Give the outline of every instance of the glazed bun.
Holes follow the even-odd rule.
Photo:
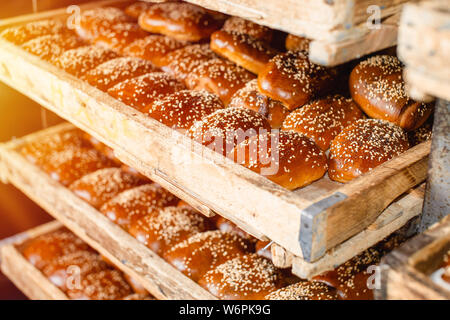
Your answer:
[[[175,206],[179,202],[178,198],[157,184],[147,184],[127,190],[119,194],[107,202],[101,207],[100,211],[112,221],[126,230],[129,228],[132,223],[148,214],[156,211],[167,206]]]
[[[211,41],[210,45],[212,50],[218,54],[230,60],[240,66],[256,74],[260,72],[273,56],[277,54],[276,50],[270,47],[268,42],[254,38],[248,34],[229,31],[220,30],[213,33],[211,37]]]
[[[371,119],[359,120],[344,129],[332,142],[330,147],[329,166],[328,174],[331,179],[340,182],[347,182],[369,171],[383,163],[406,151],[409,147],[408,137],[401,128],[387,121]]]
[[[256,79],[246,82],[246,85],[235,93],[232,97],[227,107],[235,108],[235,107],[251,109],[252,110],[259,113],[267,119],[271,127],[275,129],[280,128],[284,120],[289,113],[289,110],[280,102],[272,99],[261,93],[259,90]]]
[[[426,104],[411,100],[407,95],[405,89],[405,83],[402,76],[403,67],[400,61],[395,56],[381,55],[369,58],[361,62],[355,67],[351,73],[349,83],[352,98],[356,101],[366,114],[373,118],[390,121],[408,131],[413,130],[419,127],[425,122],[432,112],[432,104]]]
[[[8,28],[4,30],[0,33],[0,37],[4,39],[17,45],[21,45],[26,42],[35,38],[47,35],[53,35],[65,33],[70,33],[69,29],[65,26],[63,22],[58,20],[40,20],[38,21],[30,22],[25,24],[12,27]]]
[[[288,51],[300,51],[300,50],[304,51],[308,51],[311,40],[303,37],[296,36],[292,34],[288,34],[285,40],[285,46]]]
[[[98,209],[105,203],[120,193],[126,190],[146,183],[148,181],[145,181],[136,176],[126,172],[119,168],[105,168],[84,176],[70,185],[69,187],[71,191],[94,207]]]
[[[208,219],[194,210],[186,207],[167,207],[154,213],[149,214],[137,220],[130,225],[129,233],[134,237],[159,255],[163,255],[168,250],[178,243],[197,233],[210,230],[212,226]]]
[[[334,86],[335,79],[337,75],[337,70],[333,68],[328,68],[317,65],[310,61],[305,51],[289,51],[289,52],[277,55],[262,69],[258,75],[258,85],[261,92],[273,99],[280,101],[290,110],[300,107],[307,103],[316,96],[325,94],[331,90]]]
[[[244,87],[247,82],[255,78],[253,74],[229,61],[228,61],[217,58],[204,62],[197,67],[186,77],[186,84],[189,89],[198,90],[205,90],[217,94],[225,105],[227,105],[236,91]]]
[[[86,44],[74,35],[60,34],[55,34],[53,35],[48,35],[35,38],[26,42],[22,45],[22,49],[28,52],[37,56],[46,61],[53,62],[65,52],[65,51],[83,46]]]
[[[136,40],[124,49],[124,55],[131,56],[143,59],[152,62],[155,66],[160,67],[162,66],[160,60],[164,57],[169,53],[175,50],[185,47],[188,43],[183,41],[179,41],[165,36],[157,35],[149,35],[144,38]]]
[[[213,231],[209,231],[196,234],[170,248],[164,255],[164,259],[184,274],[196,282],[207,272],[213,269],[223,263],[238,256],[243,255],[248,251],[248,245],[243,239],[235,235],[228,233],[223,233],[218,230]]]
[[[339,300],[339,295],[337,294],[336,289],[329,286],[323,283],[316,281],[302,281],[280,289],[269,294],[264,299],[271,300]]]
[[[328,149],[332,141],[344,128],[358,120],[364,118],[363,113],[352,99],[347,99],[339,95],[335,95],[329,97],[317,100],[291,112],[284,121],[281,129],[285,131],[294,131],[303,134],[311,139],[324,151]]]
[[[103,48],[95,46],[86,46],[73,49],[69,50],[65,52],[60,56],[55,59],[55,63],[58,67],[75,76],[80,77],[87,73],[90,70],[105,62],[113,59],[119,57],[116,53],[108,49]]]
[[[132,57],[121,57],[103,63],[82,76],[83,80],[103,91],[106,91],[110,88],[123,81],[141,76],[145,74],[158,71],[154,65],[148,61]]]
[[[327,172],[327,158],[323,151],[311,140],[307,137],[295,132],[275,131],[271,133],[266,133],[251,137],[247,140],[237,145],[228,156],[231,159],[249,169],[264,176],[274,182],[287,189],[292,190],[305,186],[321,178]]]
[[[246,242],[251,244],[253,246],[256,242],[258,240],[240,228],[235,224],[229,220],[223,217],[219,216],[217,216],[215,223],[218,230],[219,230],[223,233],[231,233],[232,235],[236,235],[245,240],[246,240]]]
[[[270,261],[255,254],[248,254],[250,255],[239,256],[224,263],[218,266],[214,269],[206,273],[199,281],[199,285],[206,289],[220,299],[227,300],[262,300],[269,293],[282,287],[284,283],[282,274]]]
[[[225,22],[221,30],[228,32],[236,32],[242,34],[246,34],[256,39],[261,40],[268,42],[272,41],[273,32],[270,28],[252,22],[248,20],[243,19],[239,17],[229,17]]]
[[[193,44],[185,47],[171,52],[164,57],[161,58],[159,62],[163,71],[168,73],[173,76],[181,80],[185,80],[190,73],[197,67],[203,63],[212,59],[217,58],[217,56],[210,48],[210,44]]]
[[[174,78],[162,72],[151,73],[145,74],[136,78],[129,79],[122,82],[109,89],[108,88],[108,93],[113,97],[132,107],[133,107],[142,112],[146,112],[154,101],[172,93],[185,89],[185,86],[180,82]]]
[[[221,27],[222,21],[217,19],[215,15],[209,13],[209,11],[201,7],[188,3],[178,3],[168,2],[153,5],[139,16],[139,24],[143,29],[153,33],[163,34],[179,40],[192,41],[201,41],[209,38],[212,33]]]
[[[270,131],[270,126],[267,120],[261,115],[249,109],[239,108],[228,108],[221,109],[207,116],[200,121],[196,122],[189,130],[187,134],[195,141],[202,144],[215,151],[224,155],[233,149],[235,145],[251,136],[257,135],[261,130]]]
[[[141,29],[138,24],[134,23],[119,23],[113,25],[102,32],[93,37],[92,40],[97,45],[108,48],[117,52],[121,54],[125,54],[124,49],[135,41],[147,37],[148,33]]]
[[[178,130],[187,130],[197,121],[220,109],[224,108],[223,104],[219,98],[214,94],[204,91],[182,90],[164,97],[152,103],[151,107],[149,108],[148,113],[151,117],[172,128]]]
[[[141,14],[151,7],[155,3],[152,3],[144,1],[139,1],[134,3],[133,3],[125,8],[124,12],[129,16],[137,20]]]

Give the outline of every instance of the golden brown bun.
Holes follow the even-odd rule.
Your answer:
[[[200,214],[195,210],[185,207],[167,207],[154,213],[149,214],[130,224],[129,233],[134,237],[159,255],[162,255],[173,246],[182,241],[197,233],[206,231],[211,229],[212,225],[207,218]]]
[[[246,139],[250,136],[257,135],[260,130],[270,131],[270,126],[267,120],[261,115],[250,109],[238,108],[221,109],[207,116],[200,121],[196,122],[189,130],[187,134],[195,141],[204,145],[225,156],[233,149],[236,144]]]
[[[144,1],[138,1],[126,7],[124,11],[127,15],[137,20],[141,14],[151,7],[155,3],[152,3]]]
[[[222,24],[221,20],[216,19],[216,17],[203,8],[189,3],[175,3],[167,2],[153,5],[140,15],[138,20],[140,25],[143,29],[153,33],[158,33],[166,35],[179,40],[192,41],[198,41],[208,39],[212,33],[220,28]]]
[[[78,196],[93,206],[98,209],[105,203],[120,193],[126,190],[143,184],[147,182],[142,180],[136,176],[126,172],[119,168],[106,168],[94,172],[84,176],[70,185],[70,190],[74,192]]]
[[[104,270],[95,273],[91,273],[81,278],[79,289],[75,288],[67,290],[68,297],[73,300],[119,300],[133,293],[132,290],[124,278],[121,272],[114,270]]]
[[[147,184],[127,190],[119,194],[107,202],[101,207],[100,211],[112,221],[126,230],[138,219],[161,208],[168,206],[175,206],[179,202],[178,198],[157,184]]]
[[[371,170],[381,164],[406,151],[409,147],[408,138],[404,131],[399,127],[387,121],[370,119],[359,120],[344,129],[332,142],[330,147],[329,166],[328,174],[331,179],[340,182],[347,182]]]
[[[240,66],[256,74],[260,72],[273,56],[277,55],[277,51],[270,46],[266,41],[257,39],[247,34],[230,31],[218,30],[211,35],[211,40],[210,45],[212,50],[218,54],[230,60]]]
[[[97,45],[105,47],[115,51],[121,54],[125,54],[124,49],[131,44],[139,39],[145,38],[149,34],[141,29],[138,24],[134,23],[119,23],[113,25],[97,35],[92,38],[92,41]]]
[[[101,90],[105,91],[117,84],[126,80],[138,77],[145,74],[158,71],[151,62],[132,57],[121,57],[106,62],[87,72],[82,78],[84,80]]]
[[[135,293],[140,294],[138,295],[148,296],[149,293],[148,292],[137,280],[129,275],[124,273],[123,275],[125,279],[128,283]]]
[[[355,67],[351,73],[349,83],[350,91],[353,98],[363,110],[370,117],[389,121],[403,128],[408,131],[416,129],[424,123],[433,111],[433,105],[413,101],[407,95],[405,89],[405,84],[402,76],[403,68],[401,62],[395,56],[381,55],[369,58],[361,62]]]
[[[75,76],[80,77],[87,73],[90,70],[105,62],[113,59],[118,57],[118,54],[108,49],[96,46],[85,46],[74,49],[69,50],[65,52],[60,56],[55,59],[55,63],[58,67]]]
[[[157,67],[162,67],[160,60],[164,57],[169,53],[175,50],[185,47],[188,43],[183,41],[179,41],[165,36],[157,35],[150,35],[143,38],[137,40],[133,42],[128,46],[123,51],[125,55],[139,58],[150,61]]]
[[[316,281],[302,281],[280,289],[271,293],[264,298],[270,300],[338,300],[340,298],[335,289],[323,283]]]
[[[225,105],[227,105],[236,91],[244,87],[247,82],[255,78],[253,74],[229,61],[216,58],[207,61],[201,64],[193,70],[186,78],[186,84],[189,89],[198,90],[205,90],[217,94]]]
[[[185,89],[185,86],[180,82],[174,78],[162,72],[153,72],[155,73],[150,73],[134,78],[126,80],[108,89],[108,93],[113,97],[132,107],[133,107],[140,111],[145,112],[155,100],[178,91]]]
[[[258,240],[255,245],[255,251],[258,255],[266,258],[270,260],[272,260],[271,247],[271,243],[270,241],[266,241]]]
[[[310,138],[324,151],[328,149],[332,141],[343,129],[357,120],[364,118],[363,113],[352,99],[347,99],[339,95],[335,95],[329,97],[317,100],[291,112],[284,121],[281,129],[285,131],[294,131],[305,135]]]
[[[171,52],[164,57],[159,61],[162,70],[177,78],[181,80],[185,80],[188,75],[198,66],[203,63],[212,59],[217,58],[217,56],[210,48],[210,44],[193,44],[185,47]]]
[[[243,34],[247,34],[256,39],[263,40],[269,43],[272,39],[273,33],[272,29],[269,28],[238,17],[229,17],[225,22],[222,28],[222,30],[229,32],[235,32]]]
[[[84,136],[87,141],[97,150],[108,158],[112,160],[119,168],[122,164],[116,157],[113,149],[108,146],[104,144],[99,140],[92,136],[84,132]]]
[[[224,233],[232,233],[230,234],[236,235],[243,239],[244,239],[253,246],[256,242],[258,240],[240,228],[235,224],[229,220],[223,217],[219,216],[215,217],[215,222],[217,229]]]
[[[301,50],[308,51],[311,40],[303,37],[296,36],[292,34],[288,34],[285,40],[285,46],[287,50],[292,51],[297,51]]]
[[[186,130],[190,128],[195,122],[220,109],[224,108],[223,104],[219,98],[214,94],[204,91],[181,90],[165,97],[152,103],[148,111],[149,116],[170,127],[179,130],[179,129]]]
[[[260,257],[255,254],[240,256],[226,262],[218,266],[214,269],[206,273],[199,281],[199,285],[206,289],[220,299],[227,300],[262,300],[269,293],[282,287],[284,283],[282,273],[267,259]]]
[[[52,35],[48,35],[39,37],[26,42],[21,47],[26,51],[40,57],[42,59],[50,62],[54,62],[54,60],[62,55],[65,51],[83,46],[86,44],[81,40],[75,36],[70,34],[56,34]]]
[[[302,106],[318,95],[322,95],[330,91],[333,87],[337,74],[337,70],[333,68],[328,68],[314,64],[309,59],[305,51],[292,51],[275,56],[261,71],[258,76],[258,85],[261,92],[275,100],[281,101],[289,110]]]
[[[23,256],[32,264],[37,268],[41,270],[52,262],[66,255],[80,251],[87,251],[91,249],[85,243],[71,232],[64,228],[63,228],[53,232],[39,236],[24,243],[21,248]]]
[[[311,140],[305,136],[295,132],[275,131],[252,137],[236,146],[228,156],[229,158],[251,170],[264,176],[274,182],[287,189],[292,190],[305,186],[321,178],[327,172],[327,158],[323,151]]]
[[[152,296],[145,294],[140,294],[136,293],[124,297],[122,300],[157,300]]]
[[[0,37],[4,39],[17,45],[20,45],[32,39],[43,36],[48,35],[53,35],[65,33],[70,33],[69,29],[65,26],[63,22],[58,20],[40,20],[38,21],[30,22],[23,25],[20,25],[8,28],[4,30],[0,33]]]
[[[56,286],[65,292],[71,285],[75,285],[74,281],[71,279],[75,274],[80,276],[81,278],[91,273],[95,273],[104,270],[108,269],[107,263],[101,259],[97,253],[91,251],[79,250],[81,251],[76,251],[57,258],[53,260],[42,269],[42,273]]]
[[[170,248],[164,255],[164,259],[184,274],[194,281],[198,281],[205,273],[213,269],[223,263],[238,256],[243,255],[249,251],[247,243],[241,238],[236,235],[215,230],[216,231],[209,231],[196,234]]]
[[[247,108],[259,113],[267,119],[272,128],[276,129],[280,127],[286,117],[289,113],[289,110],[280,102],[272,99],[259,92],[259,90],[256,79],[250,81],[233,95],[227,107],[232,107]]]

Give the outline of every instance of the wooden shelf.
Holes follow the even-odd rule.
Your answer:
[[[450,100],[450,59],[449,55],[450,45],[450,32],[448,26],[450,19],[450,0],[440,0],[438,1],[426,1],[415,4],[411,4],[405,5],[401,18],[399,31],[398,48],[399,58],[406,64],[405,75],[405,79],[409,87],[409,94],[414,98],[418,100],[429,100],[434,97]]]
[[[69,300],[69,298],[58,288],[49,281],[43,274],[24,258],[20,251],[15,247],[25,241],[58,229],[62,226],[60,222],[54,221],[29,230],[16,236],[7,239],[0,242],[1,271],[29,298],[33,300]]]
[[[407,299],[411,300],[438,299],[450,300],[450,292],[433,281],[430,275],[439,268],[444,256],[450,249],[450,216],[448,216],[422,234],[418,235],[404,244],[400,247],[384,257],[381,263],[381,288],[375,292],[378,299]]]

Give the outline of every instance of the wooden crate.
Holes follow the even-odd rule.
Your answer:
[[[119,158],[189,203],[206,215],[217,213],[233,221],[246,231],[260,239],[270,239],[296,256],[312,263],[325,255],[328,251],[361,232],[371,225],[388,205],[402,194],[425,180],[430,143],[423,143],[373,170],[369,173],[345,185],[331,181],[326,177],[304,188],[294,191],[289,191],[273,183],[267,179],[240,166],[126,105],[95,88],[5,41],[0,40],[0,80],[6,83],[87,132],[114,149]],[[55,16],[53,12],[4,21],[0,26]],[[376,242],[389,234],[380,233]]]
[[[409,94],[418,100],[429,100],[431,96],[440,98],[450,100],[450,30],[448,26],[450,19],[450,0],[440,0],[438,1],[425,1],[415,4],[409,4],[405,6],[401,16],[398,44],[398,50],[399,58],[406,64],[405,75],[405,79],[409,87]]]
[[[450,249],[450,216],[448,216],[441,221],[422,234],[418,235],[401,246],[382,259],[381,268],[381,288],[375,292],[378,299],[415,299],[419,300],[428,299],[450,299],[450,292],[434,282],[430,276],[433,272],[439,268],[444,256]]]
[[[38,141],[45,136],[75,128],[70,124],[62,124],[4,144],[0,145],[0,176],[6,182],[10,182],[23,191],[51,214],[60,220],[86,241],[101,252],[107,248],[105,255],[114,261],[119,260],[128,268],[140,270],[144,268],[143,272],[137,274],[137,278],[141,278],[150,268],[140,264],[142,254],[148,255],[148,250],[111,222],[96,210],[78,198],[71,192],[53,180],[38,168],[29,162],[17,151],[23,145],[32,141]],[[303,278],[308,278],[334,268],[366,249],[404,225],[411,219],[420,214],[423,200],[423,185],[410,191],[400,197],[392,204],[364,231],[339,245],[322,258],[313,263],[309,263],[300,258],[294,256],[283,248],[277,245],[272,245],[273,261],[277,266],[285,268],[291,267],[294,273]],[[164,274],[163,281],[168,279],[173,269],[157,257],[150,267],[152,273],[158,268],[169,268],[168,274]],[[180,281],[180,286],[188,284]],[[131,248],[136,244],[139,248]],[[99,227],[102,232],[98,234]],[[129,262],[123,263],[124,259]]]
[[[5,275],[29,298],[33,300],[68,300],[69,298],[58,288],[49,281],[42,273],[26,260],[16,246],[19,245],[25,241],[58,229],[62,226],[60,222],[54,221],[29,230],[16,236],[0,241],[0,252],[1,272]]]

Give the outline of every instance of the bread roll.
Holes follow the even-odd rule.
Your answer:
[[[336,289],[329,286],[323,283],[316,281],[301,281],[291,285],[277,290],[267,295],[264,299],[271,300],[339,300],[339,296],[336,291]]]
[[[26,42],[21,47],[26,51],[40,57],[42,59],[50,62],[54,62],[54,60],[62,55],[65,51],[83,46],[86,44],[83,41],[76,37],[72,35],[62,34],[56,34],[52,35],[48,35],[35,38]]]
[[[0,37],[4,39],[17,45],[20,45],[26,42],[35,38],[47,35],[53,35],[65,33],[70,33],[69,29],[65,26],[63,22],[59,20],[54,20],[46,19],[44,20],[34,21],[21,25],[10,27],[4,30],[0,33]]]
[[[258,85],[261,92],[273,99],[280,101],[290,110],[300,107],[307,103],[316,96],[325,94],[333,88],[337,72],[336,68],[328,68],[315,64],[309,60],[307,53],[304,51],[289,51],[289,52],[277,55],[262,69],[258,75]]]
[[[257,24],[248,20],[238,17],[234,16],[228,18],[223,25],[222,30],[229,32],[235,32],[243,34],[247,34],[252,37],[256,39],[263,40],[269,42],[272,40],[273,32],[271,29],[265,26]]]
[[[396,57],[387,55],[381,55],[369,58],[361,62],[355,67],[351,73],[349,83],[352,98],[356,101],[366,114],[373,118],[385,120],[389,121],[403,128],[408,131],[416,129],[423,124],[432,112],[432,104],[426,104],[411,100],[407,95],[405,89],[405,84],[402,76],[403,68],[402,64]]]
[[[142,112],[146,112],[154,101],[172,93],[185,89],[185,86],[180,82],[174,78],[162,72],[153,72],[155,73],[150,73],[134,78],[126,80],[108,89],[108,93],[115,98],[132,107],[133,107]]]
[[[124,12],[129,16],[137,20],[141,14],[151,7],[155,3],[152,3],[144,1],[139,1],[134,3],[133,3],[125,8]]]
[[[141,29],[138,24],[134,23],[117,23],[106,29],[102,32],[93,37],[92,40],[96,44],[108,48],[117,52],[121,54],[125,54],[124,49],[131,44],[137,40],[145,38],[149,34]]]
[[[359,120],[344,129],[332,142],[330,147],[329,166],[328,174],[331,179],[340,182],[347,182],[371,170],[381,164],[406,151],[409,147],[408,138],[404,131],[399,127],[387,121],[371,119]]]
[[[149,116],[170,127],[177,130],[188,130],[195,122],[224,107],[220,99],[214,94],[204,91],[181,90],[153,102],[148,111]]]
[[[253,246],[257,241],[258,240],[240,228],[235,224],[229,220],[221,216],[217,216],[215,223],[217,228],[223,233],[231,233],[232,235],[236,235],[243,239],[248,243],[252,245],[250,248],[253,248]]]
[[[352,99],[347,99],[339,95],[336,95],[317,100],[291,112],[284,121],[281,129],[287,131],[294,131],[305,135],[311,139],[324,151],[328,149],[332,140],[347,126],[364,117],[363,113]]]
[[[267,119],[271,127],[275,129],[280,128],[284,120],[289,113],[289,111],[281,102],[274,100],[263,94],[259,90],[256,79],[250,81],[233,95],[227,107],[234,107],[247,108],[259,113]]]
[[[304,51],[308,51],[311,40],[303,37],[292,35],[294,34],[288,34],[285,40],[285,46],[287,50],[292,51],[300,51],[300,50]]]
[[[187,134],[195,141],[204,145],[225,156],[233,149],[236,144],[252,136],[257,135],[261,130],[270,131],[270,126],[266,119],[261,115],[251,110],[242,108],[228,108],[221,109],[207,116],[200,121],[196,122],[189,130]]]
[[[319,179],[326,173],[327,167],[327,158],[323,151],[311,140],[305,136],[295,132],[273,131],[275,132],[261,134],[251,137],[247,140],[237,145],[227,157],[251,170],[264,176],[274,182],[287,189],[292,190],[305,186]]]

